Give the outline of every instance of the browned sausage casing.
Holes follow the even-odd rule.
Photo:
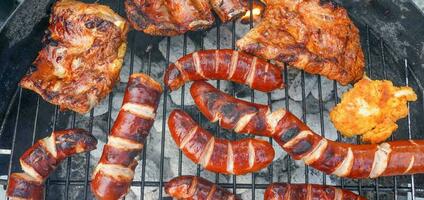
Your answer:
[[[229,80],[241,84],[247,85],[254,89],[265,92],[269,92],[284,86],[283,80],[280,69],[264,60],[241,52],[228,49],[223,50],[203,50],[192,53],[180,58],[179,60],[169,66],[166,70],[164,77],[164,83],[171,90],[176,90],[189,81],[204,80]]]
[[[235,130],[237,132],[248,132],[254,134],[272,136],[275,141],[296,160],[303,160],[306,164],[326,173],[349,178],[374,178],[382,176],[391,176],[424,173],[424,140],[410,140],[387,142],[378,145],[374,144],[367,144],[359,145],[330,141],[313,132],[308,126],[291,113],[283,109],[279,109],[273,112],[263,112],[265,106],[236,99],[229,95],[224,93],[205,82],[195,82],[191,88],[191,92],[196,104],[200,110],[209,120],[214,121],[219,120],[222,127]]]
[[[165,192],[172,197],[177,199],[192,200],[198,199],[219,200],[241,200],[237,196],[224,189],[209,181],[203,178],[195,176],[180,176],[170,180],[169,182],[165,184]]]
[[[350,191],[329,186],[325,186],[312,184],[297,184],[277,183],[273,183],[268,186],[265,192],[264,196],[264,200],[284,200],[288,199],[293,200],[310,200],[314,199],[319,200],[366,200],[366,198],[360,196]]]
[[[43,183],[47,178],[65,158],[78,153],[90,151],[96,148],[97,142],[94,136],[93,136],[83,129],[67,129],[69,130],[55,131],[49,137],[39,140],[20,157],[20,162],[22,169],[25,173],[15,173],[11,174],[7,190],[7,194],[10,198],[33,199],[35,200],[43,198]]]
[[[162,91],[161,85],[145,74],[132,74],[129,80],[124,97],[122,106],[108,138],[108,142],[104,147],[102,155],[98,164],[93,174],[91,188],[97,199],[108,200],[114,200],[123,198],[128,191],[134,176],[134,170],[138,163],[135,156],[138,156],[143,148],[145,140],[153,124]]]
[[[172,136],[178,147],[183,151],[185,155],[195,163],[201,165],[206,169],[213,172],[225,174],[232,174],[239,175],[258,171],[266,167],[272,162],[275,153],[271,144],[265,141],[251,138],[235,141],[231,141],[224,139],[216,138],[210,133],[199,126],[186,112],[177,109],[171,112],[168,122],[169,129]]]

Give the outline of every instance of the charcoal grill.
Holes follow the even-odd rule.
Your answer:
[[[125,82],[119,83],[101,105],[84,116],[68,111],[63,111],[41,99],[37,94],[17,88],[17,82],[27,70],[41,46],[40,40],[46,27],[51,0],[26,0],[15,12],[0,33],[0,60],[2,64],[0,75],[1,84],[0,91],[4,96],[0,99],[0,164],[0,184],[5,189],[10,173],[20,170],[18,159],[23,152],[37,140],[49,135],[51,131],[74,127],[86,128],[105,143],[114,118],[114,109],[122,104],[118,94],[125,86]],[[166,116],[175,108],[182,108],[189,112],[205,127],[214,132],[217,136],[235,139],[246,137],[227,132],[208,122],[189,101],[186,86],[171,95],[166,89],[162,98],[157,121],[149,137],[159,139],[149,139],[142,154],[138,172],[132,184],[132,192],[126,199],[168,199],[163,190],[164,183],[174,176],[190,174],[205,177],[236,193],[240,193],[244,199],[261,199],[265,188],[270,182],[309,183],[328,184],[352,190],[371,199],[417,199],[424,196],[424,175],[379,178],[374,180],[350,180],[329,176],[294,161],[282,152],[276,160],[267,169],[260,172],[243,176],[225,176],[205,171],[199,166],[195,166],[178,151],[173,155],[167,155],[174,146],[166,125]],[[367,75],[374,79],[390,79],[397,85],[408,85],[414,88],[419,97],[417,102],[410,103],[410,115],[399,122],[400,127],[391,139],[423,139],[424,99],[424,89],[421,83],[424,77],[424,72],[421,67],[424,62],[417,49],[424,41],[424,16],[409,2],[394,3],[387,1],[351,2],[346,0],[339,2],[349,10],[352,18],[361,31],[362,45],[367,58]],[[180,37],[166,38],[152,37],[133,31],[128,35],[129,47],[126,64],[131,67],[122,70],[121,78],[136,72],[143,72],[151,75],[159,81],[164,70],[173,59],[191,52],[195,49],[214,48],[235,48],[235,42],[240,36],[237,32],[242,25],[246,31],[255,24],[243,25],[238,22],[223,24],[217,22],[215,29],[190,33]],[[327,127],[332,125],[326,116],[328,109],[336,105],[339,100],[341,91],[346,89],[334,82],[329,82],[319,76],[311,76],[293,69],[286,68],[283,73],[288,85],[284,90],[266,94],[251,90],[246,87],[223,81],[214,82],[217,86],[238,97],[261,103],[267,103],[274,108],[278,105],[293,111],[293,102],[300,110],[299,117],[324,136],[331,137]],[[89,188],[92,165],[98,163],[91,153],[69,157],[46,182],[46,199],[94,199]],[[297,102],[289,101],[291,80],[294,73],[300,81],[301,100]],[[122,0],[100,0],[99,3],[108,5],[124,16]],[[310,79],[316,79],[315,89],[315,100],[311,99],[310,89],[308,85]],[[393,35],[396,30],[396,22],[403,25],[408,31],[402,34]],[[333,133],[333,139],[348,142],[360,142],[356,139],[344,139],[337,133]],[[178,41],[182,48],[173,49]],[[386,26],[380,22],[385,22],[393,26]],[[158,161],[152,165],[150,159]],[[274,95],[281,97],[275,99]]]

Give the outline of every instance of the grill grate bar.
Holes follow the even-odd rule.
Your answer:
[[[12,162],[14,157],[14,153],[16,141],[17,130],[19,118],[20,109],[21,105],[22,89],[23,88],[19,88],[17,111],[17,112],[15,120],[14,130],[12,138],[12,144],[10,157],[9,164],[8,173],[8,177],[10,177],[12,168]],[[9,199],[8,197],[7,199]]]
[[[70,173],[71,169],[70,168],[72,164],[71,165],[71,161],[72,157],[68,157],[67,160],[66,169],[66,173],[65,182],[66,180],[65,189],[65,199],[69,199],[69,185]],[[72,123],[71,128],[75,128],[76,118],[76,114],[74,111],[72,114]],[[34,131],[35,133],[35,128],[37,127],[34,127]],[[38,115],[38,112],[37,113]]]
[[[166,116],[167,105],[168,89],[167,87],[164,88],[163,105],[163,113],[162,126],[161,145],[160,164],[160,172],[159,195],[159,199],[162,199],[162,188],[164,183],[163,179],[164,163],[164,154],[165,142]],[[170,63],[170,46],[171,38],[169,37],[167,37],[166,58],[166,65],[167,67]]]
[[[285,103],[285,109],[288,111],[290,111],[289,99],[289,95],[288,90],[290,84],[288,82],[288,72],[287,65],[285,65],[284,68],[284,80],[286,80],[285,95],[286,98]],[[287,182],[290,183],[291,183],[291,162],[293,162],[290,155],[288,155],[287,163],[286,163],[288,167],[287,168]],[[279,179],[278,181],[280,181]]]
[[[159,187],[160,181],[145,181],[144,183],[146,188],[147,187]],[[238,183],[237,186],[238,189],[252,189],[252,188],[251,184],[245,183]],[[85,181],[70,180],[70,185],[75,186],[83,186]],[[400,186],[399,185],[398,190],[402,192],[411,192],[412,188],[408,186]],[[65,185],[65,181],[63,180],[50,180],[51,183],[57,185]],[[393,191],[393,187],[383,186],[381,186],[380,189],[382,191],[389,192]],[[218,185],[225,188],[232,188],[233,183],[219,183]],[[371,192],[375,191],[375,187],[373,186],[363,186],[363,190]],[[256,185],[256,189],[264,189],[269,185],[267,184],[257,183]],[[134,186],[140,187],[143,182],[143,181],[133,181],[131,185]],[[348,185],[350,186],[345,186],[344,189],[353,190],[357,189],[357,186]],[[424,192],[424,187],[416,187],[415,190],[420,192]],[[331,185],[335,187],[341,188],[341,186],[337,185]],[[168,181],[163,181],[163,185],[164,184],[168,183]]]
[[[301,73],[301,85],[302,91],[301,89],[302,103],[302,120],[306,125],[307,123],[307,118],[306,114],[307,110],[306,106],[305,81],[305,72],[303,70],[299,73]],[[309,166],[305,164],[305,183],[308,184],[309,182]]]
[[[384,79],[385,79],[389,78],[387,76],[386,65],[385,50],[384,41],[380,39],[380,50],[381,56],[380,56],[382,64],[383,70],[383,75]],[[397,200],[398,193],[398,189],[397,178],[396,176],[393,177],[394,187],[393,198],[396,200]],[[394,137],[392,133],[390,140],[394,141]]]
[[[319,106],[320,124],[320,130],[322,137],[326,138],[325,137],[325,130],[324,126],[325,126],[323,110],[324,110],[323,102],[322,89],[321,76],[317,75],[318,86]],[[327,177],[325,173],[323,171],[322,173],[322,179],[323,177],[322,184],[325,185],[326,185],[326,179]]]
[[[216,41],[217,39],[216,45],[216,49],[220,50],[219,49],[221,48],[220,41],[221,36],[220,33],[221,28],[221,24],[219,20],[216,20]],[[221,135],[221,130],[220,126],[216,126],[216,133],[217,137],[220,137]],[[216,173],[215,179],[215,183],[218,184],[219,184],[219,173]],[[217,88],[220,89],[221,89],[221,83],[219,79],[217,82]]]
[[[406,59],[404,59],[404,63],[405,77],[405,82],[406,86],[409,86],[409,67],[408,60]],[[408,110],[407,122],[408,124],[408,138],[410,139],[412,138],[411,125],[411,115],[409,108]],[[411,185],[412,191],[411,189],[412,195],[412,200],[415,200],[415,180],[414,175],[412,175],[410,176],[411,180]],[[408,102],[407,104],[408,108],[410,107],[410,103]]]
[[[368,25],[366,29],[367,31],[367,40],[366,38],[367,47],[366,51],[367,57],[367,65],[368,75],[372,78],[374,78],[374,74],[372,69],[373,67],[373,60],[371,55],[370,44],[370,29]],[[375,198],[378,200],[379,200],[379,178],[377,178],[374,180],[375,186]]]

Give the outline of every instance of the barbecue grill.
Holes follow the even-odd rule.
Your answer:
[[[152,37],[136,31],[130,32],[128,36],[129,47],[121,74],[121,79],[110,95],[87,115],[81,115],[68,111],[61,111],[57,107],[44,101],[35,93],[17,88],[17,83],[22,76],[32,70],[30,66],[41,46],[41,39],[47,26],[49,10],[53,0],[26,0],[17,9],[0,32],[0,91],[2,95],[0,103],[0,184],[5,189],[11,172],[20,171],[19,158],[26,149],[39,139],[47,136],[54,130],[76,127],[83,128],[94,134],[100,140],[97,151],[68,158],[46,182],[45,199],[94,199],[89,188],[92,171],[99,158],[103,146],[121,104],[123,91],[130,74],[137,72],[147,73],[160,82],[165,68],[179,57],[198,49],[212,49],[235,48],[235,41],[254,26],[253,22],[246,25],[236,22],[221,24],[217,21],[215,27],[209,30],[188,33],[182,36],[172,37]],[[326,175],[291,159],[278,145],[274,144],[277,154],[272,165],[257,173],[240,176],[229,176],[211,173],[194,164],[182,155],[170,137],[166,122],[168,114],[175,108],[183,108],[205,127],[218,136],[233,139],[251,136],[242,136],[227,132],[208,122],[194,106],[186,86],[171,93],[165,89],[162,97],[155,124],[148,138],[129,194],[125,199],[169,199],[163,190],[164,183],[176,176],[192,174],[204,177],[235,193],[240,194],[243,199],[262,199],[264,190],[270,182],[311,183],[333,185],[351,190],[370,199],[417,199],[424,196],[424,175],[389,177],[361,180],[344,179]],[[423,139],[424,123],[424,88],[420,80],[424,80],[424,60],[419,54],[424,43],[424,15],[409,2],[369,1],[365,2],[359,1],[340,0],[339,3],[350,11],[351,17],[361,31],[362,46],[367,58],[367,75],[373,79],[390,79],[397,85],[408,85],[414,88],[419,97],[417,101],[410,104],[410,116],[399,121],[399,128],[391,139]],[[359,140],[342,138],[336,131],[328,119],[328,111],[337,104],[341,96],[349,87],[343,87],[335,82],[316,75],[312,75],[290,68],[283,70],[287,88],[267,94],[255,91],[243,86],[223,81],[212,81],[217,87],[238,97],[260,103],[268,103],[272,109],[283,107],[291,111],[312,127],[313,130],[330,139],[348,142],[359,142]],[[100,0],[99,3],[109,5],[124,17],[123,0]]]

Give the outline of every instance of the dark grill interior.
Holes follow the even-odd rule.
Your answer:
[[[149,139],[143,151],[135,179],[132,184],[133,192],[126,198],[155,199],[168,198],[162,189],[166,181],[175,176],[190,174],[206,177],[224,187],[236,193],[243,191],[242,199],[262,199],[263,192],[268,183],[275,182],[333,184],[354,191],[371,199],[390,199],[424,197],[424,175],[379,178],[375,180],[348,180],[326,175],[311,168],[304,167],[304,172],[298,174],[299,168],[283,151],[268,169],[254,174],[249,174],[241,177],[220,175],[205,171],[192,163],[179,152],[174,155],[167,155],[175,146],[169,134],[166,123],[167,115],[175,108],[185,109],[199,122],[218,136],[236,139],[244,136],[229,133],[208,122],[190,102],[191,97],[186,86],[171,95],[165,90],[158,113],[157,120],[149,138],[160,138],[160,140]],[[129,68],[124,67],[121,73],[121,81],[101,106],[97,107],[88,115],[84,116],[68,111],[60,111],[58,107],[45,102],[36,94],[26,90],[18,89],[10,106],[10,111],[1,129],[3,138],[12,137],[11,153],[7,163],[6,174],[20,170],[19,159],[23,152],[36,141],[50,134],[52,130],[57,130],[74,127],[83,128],[93,133],[102,143],[106,143],[107,135],[115,117],[114,110],[119,109],[122,100],[117,93],[122,92],[126,85],[125,80],[126,74],[141,72],[151,75],[157,80],[161,81],[164,70],[173,59],[189,53],[195,49],[214,48],[235,48],[235,41],[244,34],[236,31],[246,31],[255,24],[243,25],[237,22],[223,25],[217,22],[217,28],[210,30],[186,34],[180,37],[164,38],[152,37],[133,31],[129,34],[128,41],[129,46],[126,63]],[[282,106],[291,111],[298,104],[302,110],[299,116],[318,133],[331,138],[328,127],[331,123],[326,116],[327,110],[339,102],[341,90],[346,90],[335,82],[329,82],[319,76],[306,74],[287,67],[283,73],[288,86],[277,94],[255,92],[246,87],[222,81],[216,81],[218,87],[238,97],[261,103],[267,103],[273,107]],[[406,58],[402,58],[392,49],[380,37],[381,33],[377,33],[361,21],[355,21],[361,32],[362,46],[367,58],[367,75],[373,79],[388,79],[393,81],[395,85],[408,85],[414,88],[419,97],[417,101],[410,104],[410,116],[399,121],[399,128],[391,139],[423,139],[424,135],[420,134],[424,129],[424,125],[421,121],[424,117],[424,89]],[[46,199],[93,199],[89,186],[92,170],[98,158],[91,158],[92,154],[87,153],[68,158],[46,182]],[[290,84],[295,82],[296,76],[300,76],[300,85],[301,101],[293,107],[293,100],[288,100]],[[98,3],[107,4],[124,16],[122,1],[102,0]],[[318,99],[312,98],[308,84],[311,79],[317,80],[317,87],[312,87]],[[334,139],[349,142],[358,142],[359,140],[342,138],[339,133]],[[6,187],[7,177],[2,176],[0,184]],[[159,160],[152,165],[149,160]],[[285,96],[277,100],[273,96]],[[275,148],[279,148],[275,143]]]

